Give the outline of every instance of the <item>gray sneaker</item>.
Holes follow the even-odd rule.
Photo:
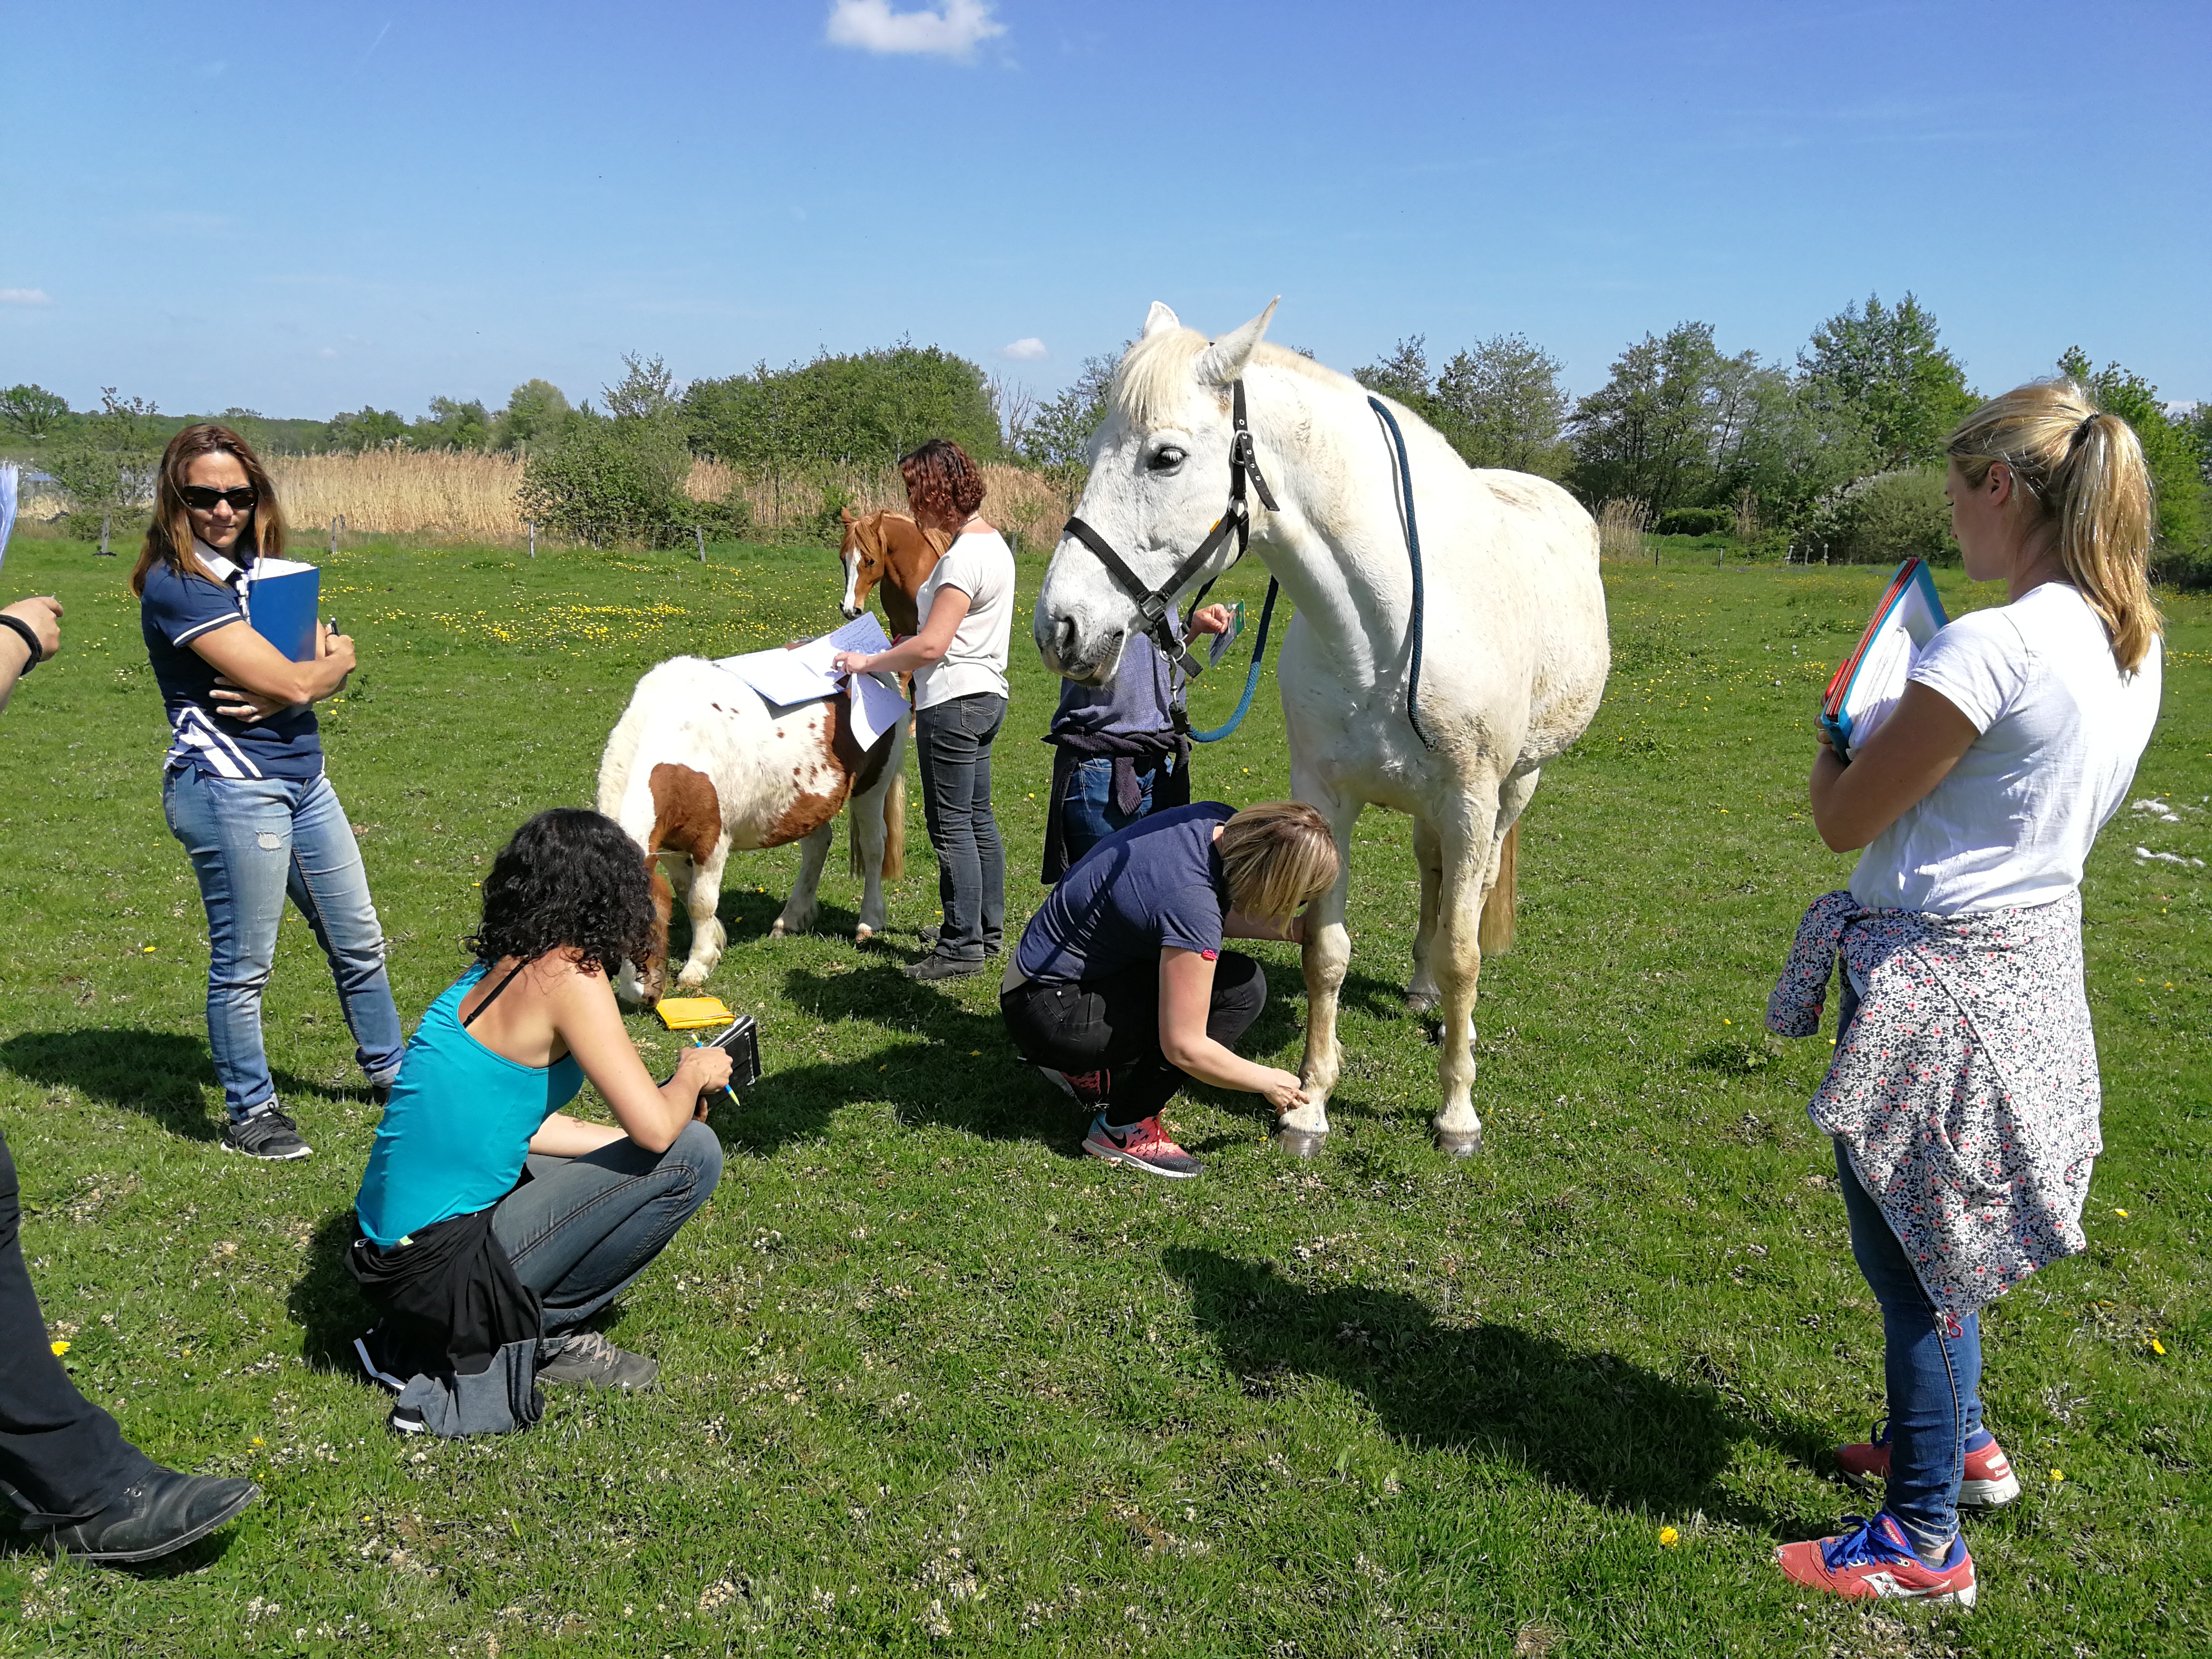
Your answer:
[[[313,1149],[299,1134],[296,1124],[282,1108],[274,1103],[226,1127],[220,1141],[224,1150],[266,1161],[299,1160],[311,1156]]]
[[[655,1360],[620,1349],[598,1332],[583,1332],[544,1340],[536,1377],[542,1382],[575,1383],[631,1392],[650,1389],[657,1379],[660,1366]]]

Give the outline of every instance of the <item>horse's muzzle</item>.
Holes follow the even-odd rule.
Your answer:
[[[1097,686],[1106,684],[1119,658],[1120,638],[1096,641],[1082,640],[1077,622],[1072,615],[1052,619],[1038,618],[1033,633],[1042,662],[1049,672],[1082,685]]]
[[[864,612],[865,607],[841,604],[840,609],[842,615],[848,621],[857,620]]]

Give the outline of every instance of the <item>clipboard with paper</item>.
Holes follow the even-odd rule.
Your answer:
[[[889,649],[891,642],[872,611],[828,634],[789,648],[776,648],[715,659],[716,665],[740,678],[771,705],[787,706],[826,699],[842,689],[848,690],[853,734],[864,750],[868,750],[907,713],[908,704],[895,677],[886,674],[847,675],[837,672],[830,665],[839,652],[875,653]]]
[[[1899,565],[1854,650],[1844,659],[1829,682],[1818,719],[1838,758],[1847,763],[1874,735],[1900,701],[1920,654],[1948,620],[1924,561],[1914,556]]]

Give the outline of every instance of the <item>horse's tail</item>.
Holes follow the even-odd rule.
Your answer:
[[[893,775],[884,792],[881,803],[884,831],[882,878],[889,882],[902,879],[904,873],[905,822],[905,794],[902,772]],[[848,833],[848,873],[856,878],[865,878],[860,838]]]
[[[1510,949],[1515,939],[1517,822],[1507,830],[1501,845],[1494,882],[1485,898],[1478,926],[1478,946],[1484,956],[1502,954]]]

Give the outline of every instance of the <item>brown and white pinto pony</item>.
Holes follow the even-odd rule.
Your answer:
[[[866,881],[855,942],[866,941],[887,923],[882,883],[903,875],[905,720],[864,752],[851,729],[848,694],[788,708],[770,705],[742,680],[702,659],[682,656],[658,665],[641,679],[601,757],[597,805],[638,842],[651,868],[656,921],[654,959],[626,966],[620,991],[632,1001],[656,1001],[665,988],[668,924],[676,896],[671,873],[681,878],[693,929],[690,951],[675,981],[681,990],[702,986],[717,965],[727,939],[717,915],[723,870],[731,853],[802,843],[798,881],[770,933],[775,938],[807,930],[816,916],[818,885],[839,811],[850,805],[853,870]],[[918,589],[942,551],[908,519],[885,512],[854,520],[848,512],[842,552],[846,614],[857,617],[870,588],[878,586],[893,632],[913,632]]]

